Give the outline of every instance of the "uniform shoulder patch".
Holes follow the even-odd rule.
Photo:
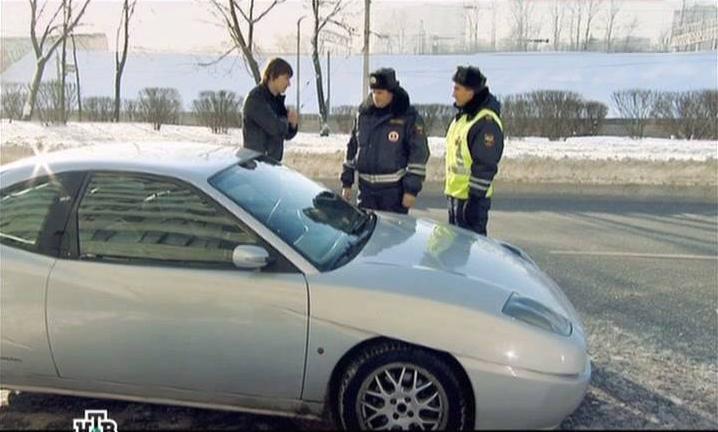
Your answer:
[[[490,148],[494,146],[495,144],[495,137],[493,133],[486,133],[484,136],[484,143],[485,147]]]

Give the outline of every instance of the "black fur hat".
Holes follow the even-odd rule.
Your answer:
[[[395,90],[399,86],[399,82],[396,79],[395,69],[390,68],[381,68],[369,74],[369,83],[371,89],[381,89],[391,91]]]
[[[461,85],[472,89],[475,91],[481,91],[486,85],[486,78],[482,73],[478,67],[470,66],[458,66],[456,71],[452,78],[454,82]]]

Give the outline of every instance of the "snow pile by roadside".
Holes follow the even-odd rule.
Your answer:
[[[623,137],[572,137],[564,141],[550,141],[544,138],[507,139],[499,176],[500,181],[520,182],[603,184],[716,185],[718,170],[718,142],[646,138],[637,140]],[[242,146],[242,130],[234,129],[225,135],[217,135],[202,127],[166,125],[159,132],[153,131],[150,125],[145,123],[70,123],[66,126],[46,126],[30,122],[9,122],[4,119],[0,125],[0,147],[3,163],[33,154],[33,148],[49,151],[95,144],[107,145],[110,152],[113,144],[124,142],[156,143],[171,152],[173,147],[184,142],[197,142],[233,146]],[[286,144],[286,163],[314,178],[338,178],[348,135],[336,134],[329,137],[320,137],[316,134],[301,133]],[[444,143],[441,137],[430,137],[431,157],[428,169],[428,180],[440,182],[443,178],[443,163]]]

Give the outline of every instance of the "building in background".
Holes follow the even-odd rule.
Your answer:
[[[13,64],[21,59],[32,50],[32,43],[29,37],[2,37],[0,40],[0,72],[3,72]],[[75,41],[78,50],[89,51],[108,51],[108,42],[105,33],[95,33],[93,34],[75,34]],[[46,46],[51,46],[55,39],[54,37],[49,37]]]
[[[672,50],[677,51],[685,51],[718,50],[718,7],[714,4],[696,4],[688,8],[684,7],[674,12],[672,29],[671,46]]]
[[[408,14],[389,3],[378,3],[374,12],[373,25],[372,54],[416,54],[420,55],[460,53],[466,51],[467,43],[465,13],[463,8],[454,4],[434,3],[417,3],[416,7],[421,9],[421,14],[416,13]]]

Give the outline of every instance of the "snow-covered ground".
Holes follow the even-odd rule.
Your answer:
[[[685,185],[716,185],[718,181],[718,141],[694,141],[646,138],[638,140],[628,138],[603,136],[571,138],[565,141],[550,141],[544,138],[511,139],[507,141],[498,179],[508,182],[531,183]],[[186,142],[199,142],[232,146],[242,146],[242,131],[236,128],[225,135],[215,135],[203,127],[164,125],[158,133],[145,123],[70,123],[66,126],[44,126],[38,123],[3,120],[0,124],[0,150],[3,162],[33,154],[33,148],[49,151],[95,144],[106,145],[110,152],[113,144],[124,142],[154,143],[169,152]],[[321,137],[313,133],[300,133],[286,144],[285,163],[314,178],[338,178],[348,135],[336,134],[329,137]],[[443,162],[444,145],[442,137],[431,137],[430,142],[432,156],[427,171],[429,181],[442,181],[444,173]]]
[[[206,127],[164,125],[159,132],[153,131],[148,123],[70,123],[66,126],[46,126],[33,122],[10,122],[2,119],[0,145],[29,146],[39,144],[49,150],[97,144],[123,142],[155,142],[168,144],[168,151],[171,151],[171,142],[198,142],[238,146],[242,144],[242,134],[240,129],[233,129],[226,135],[212,134]],[[505,145],[504,159],[536,158],[586,160],[703,161],[718,158],[718,141],[698,140],[678,140],[651,138],[637,139],[621,137],[600,136],[570,138],[565,141],[550,141],[545,138],[508,139]],[[286,153],[330,153],[343,152],[349,137],[345,134],[334,134],[329,137],[321,137],[314,133],[299,133],[294,139],[286,143]],[[444,152],[444,140],[440,137],[430,137],[431,156],[441,157]]]

